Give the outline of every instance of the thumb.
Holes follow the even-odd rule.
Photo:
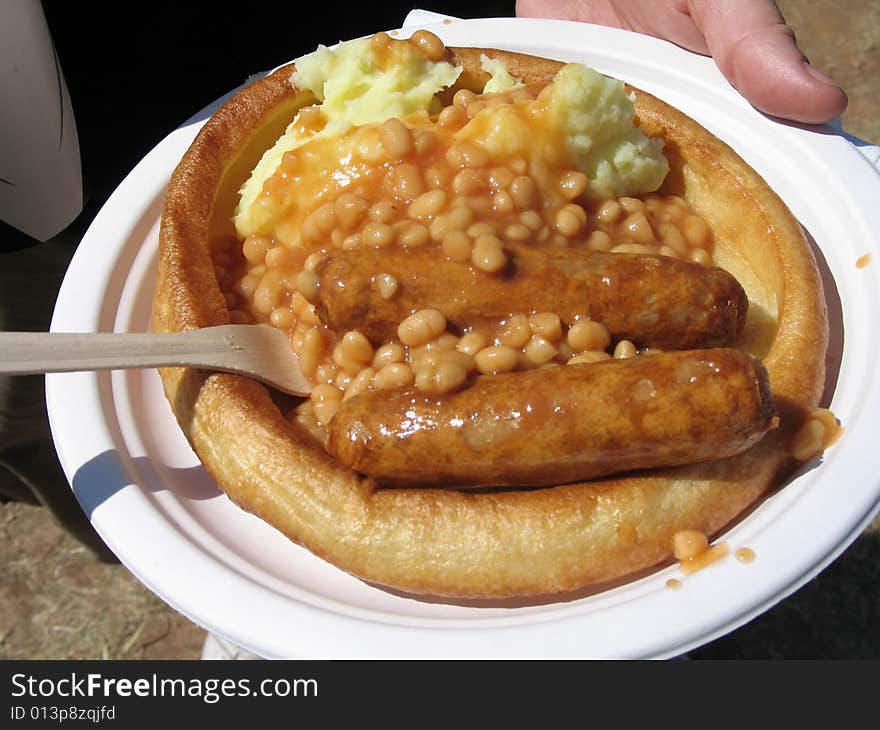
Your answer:
[[[756,108],[768,114],[804,123],[823,123],[835,118],[846,108],[847,98],[844,92],[828,77],[807,63],[796,44],[793,31],[786,25],[773,3],[765,2],[747,3],[715,2],[695,3],[694,19],[700,25],[710,51],[723,74]]]

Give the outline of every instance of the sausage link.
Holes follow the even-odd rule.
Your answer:
[[[388,483],[485,486],[562,484],[631,470],[692,463],[725,457],[750,448],[774,425],[774,406],[765,368],[753,356],[727,348],[645,354],[634,358],[478,377],[467,389],[446,395],[425,394],[412,387],[393,391],[369,391],[347,401],[329,424],[328,450],[340,461],[362,473]]]
[[[452,325],[460,329],[503,318],[515,312],[542,311],[555,312],[567,326],[586,314],[605,325],[615,339],[628,339],[641,346],[672,350],[728,345],[742,329],[748,305],[744,290],[732,275],[724,270],[662,256],[584,252],[571,249],[539,249],[513,245],[508,250],[513,254],[506,269],[498,275],[488,275],[465,264],[442,260],[435,251],[371,251],[331,254],[317,268],[319,283],[316,305],[321,321],[337,331],[359,330],[375,343],[395,339],[397,325],[413,311],[425,308],[439,309]],[[379,295],[373,280],[381,273],[393,275],[399,287],[389,300]]]

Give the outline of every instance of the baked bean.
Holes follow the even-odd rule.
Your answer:
[[[362,159],[367,162],[373,164],[377,164],[385,159],[385,151],[377,128],[370,126],[366,126],[358,130],[355,142],[354,149],[355,153]]]
[[[379,273],[374,278],[374,282],[377,290],[381,298],[387,300],[391,299],[396,293],[398,289],[398,283],[396,278],[392,275],[384,273]]]
[[[362,240],[360,234],[351,234],[343,239],[341,246],[342,249],[348,251],[356,249],[360,247],[362,243]]]
[[[397,208],[390,200],[382,200],[372,205],[368,213],[371,220],[378,223],[383,223],[387,224],[392,222],[395,217]]]
[[[466,334],[461,337],[456,347],[459,351],[473,357],[481,350],[485,348],[488,342],[487,337],[483,333],[474,331]]]
[[[430,224],[429,229],[429,233],[432,239],[436,242],[442,241],[446,234],[452,230],[450,223],[450,214],[445,214],[443,215],[438,215]]]
[[[496,339],[498,344],[507,346],[513,348],[521,348],[527,343],[531,335],[528,319],[525,315],[518,314],[510,317],[503,322]]]
[[[449,213],[447,219],[448,230],[465,230],[470,226],[474,219],[474,211],[466,205],[460,205],[452,209]]]
[[[667,222],[658,224],[658,232],[664,244],[671,248],[680,255],[686,255],[688,252],[688,246],[678,227],[671,223]]]
[[[432,351],[441,352],[447,352],[455,350],[459,341],[459,337],[449,332],[442,332],[438,337],[422,346],[426,352]]]
[[[393,243],[395,239],[395,230],[389,225],[384,223],[374,222],[370,222],[364,226],[361,234],[361,238],[364,245],[379,248],[387,247]]]
[[[469,118],[472,119],[485,109],[487,106],[487,102],[478,98],[477,100],[468,104],[466,108],[466,112]]]
[[[537,334],[533,334],[525,347],[525,355],[531,362],[540,365],[547,363],[555,357],[559,352],[552,342]]]
[[[622,225],[627,232],[633,239],[635,243],[646,245],[655,241],[654,233],[643,211],[638,211],[629,215],[624,221]]]
[[[581,233],[584,229],[586,222],[586,216],[582,208],[576,204],[571,203],[562,207],[556,212],[554,220],[554,226],[557,231],[567,237],[572,237]]]
[[[361,221],[369,208],[368,203],[361,197],[347,193],[341,195],[336,201],[334,207],[336,220],[343,230],[351,230]]]
[[[387,32],[378,32],[369,38],[369,42],[372,52],[380,57],[388,53],[393,46],[393,41]]]
[[[394,168],[393,179],[393,190],[396,197],[403,200],[409,201],[414,199],[422,194],[424,190],[424,185],[420,169],[415,165],[411,163],[403,163]]]
[[[354,359],[346,356],[345,349],[342,342],[338,342],[334,348],[332,354],[332,360],[340,369],[343,372],[352,378],[358,375],[364,367],[364,362],[360,360]]]
[[[472,252],[472,239],[463,231],[458,230],[449,232],[442,238],[441,247],[444,255],[451,260],[461,262],[470,260]]]
[[[420,130],[414,134],[414,140],[413,144],[415,152],[418,156],[423,156],[429,153],[436,147],[437,141],[437,135],[432,132],[425,130]]]
[[[254,273],[249,273],[237,281],[235,285],[235,293],[242,298],[249,301],[253,296],[260,281],[260,277]]]
[[[377,389],[388,389],[407,386],[413,383],[415,375],[412,369],[408,364],[396,362],[387,364],[377,371],[373,377],[373,387]]]
[[[389,118],[379,126],[379,136],[383,146],[390,156],[396,158],[404,157],[412,152],[413,148],[413,136],[409,129],[400,119],[394,118]]]
[[[471,355],[460,351],[456,348],[442,351],[439,355],[438,362],[455,362],[459,364],[469,373],[473,372],[476,368],[474,357]]]
[[[321,262],[326,257],[326,253],[318,251],[307,256],[303,265],[303,270],[311,272],[314,271]]]
[[[323,356],[326,343],[322,330],[318,327],[309,327],[303,334],[298,349],[299,361],[300,369],[308,378],[314,375]]]
[[[711,265],[711,258],[707,251],[701,248],[696,248],[691,251],[690,258],[693,262],[706,266]]]
[[[627,214],[644,211],[645,209],[645,205],[643,201],[634,197],[620,197],[618,201],[623,211]]]
[[[593,251],[610,251],[614,245],[611,238],[606,232],[599,230],[595,231],[591,232],[587,240],[588,247]]]
[[[325,384],[318,384],[311,390],[310,399],[315,418],[319,424],[323,426],[328,424],[338,411],[342,401],[342,393],[335,385]]]
[[[338,369],[334,363],[325,361],[319,364],[316,369],[313,377],[316,383],[321,383],[332,384],[338,372]]]
[[[393,363],[399,363],[404,361],[406,352],[403,346],[397,343],[386,343],[378,348],[375,353],[373,359],[372,364],[374,368],[380,369],[386,365]]]
[[[507,167],[495,167],[490,170],[487,180],[490,186],[496,191],[508,188],[511,185],[514,178],[514,173]]]
[[[601,223],[606,224],[611,224],[615,223],[621,218],[623,211],[621,204],[615,200],[605,200],[599,207],[595,214],[596,220]]]
[[[500,190],[492,196],[492,208],[495,213],[500,214],[505,214],[513,212],[514,208],[513,200],[508,192],[504,190]]]
[[[489,160],[488,155],[484,149],[470,142],[460,142],[450,147],[446,155],[446,160],[451,166],[459,168],[476,168],[485,166]]]
[[[500,345],[486,347],[477,352],[474,358],[476,366],[479,372],[485,374],[496,374],[513,371],[516,367],[518,363],[518,354],[516,350],[511,347]]]
[[[471,256],[471,261],[474,267],[488,273],[494,273],[503,269],[507,262],[507,256],[504,251],[502,243],[500,239],[493,235],[481,235],[475,240]]]
[[[423,309],[404,319],[398,327],[398,337],[403,344],[413,346],[422,345],[434,339],[446,330],[447,323],[444,315],[436,309]]]
[[[441,127],[447,128],[452,130],[456,130],[462,127],[468,120],[468,115],[463,106],[455,104],[445,107],[438,116],[438,122]]]
[[[634,343],[628,340],[621,340],[616,344],[613,354],[614,358],[619,359],[627,359],[633,357],[638,353]]]
[[[504,228],[504,237],[511,241],[522,242],[530,239],[532,235],[531,231],[528,227],[521,223],[511,223]]]
[[[480,221],[470,225],[467,229],[467,235],[476,238],[486,235],[491,236],[495,236],[496,232],[495,226],[491,223],[487,221]]]
[[[476,100],[476,94],[472,91],[468,89],[460,89],[453,97],[453,103],[464,107]]]
[[[441,39],[436,35],[426,30],[417,30],[411,37],[409,41],[412,44],[429,60],[436,61],[440,61],[446,57],[446,48]]]
[[[368,339],[361,332],[353,330],[346,333],[341,341],[342,357],[366,364],[372,361],[374,354],[372,346]]]
[[[309,304],[297,293],[291,297],[291,309],[297,314],[300,324],[305,325],[317,325],[321,324],[320,320],[313,306]],[[294,305],[295,300],[301,300],[305,306],[301,309]]]
[[[528,170],[528,164],[526,160],[522,158],[515,158],[509,162],[509,166],[514,175],[524,175]]]
[[[313,271],[303,270],[296,276],[296,290],[309,302],[313,302],[317,301],[320,279]]]
[[[243,253],[248,262],[252,264],[260,264],[264,263],[266,254],[273,246],[273,242],[272,237],[256,235],[250,235],[244,241],[242,247]],[[215,256],[215,261],[219,258]]]
[[[446,203],[447,199],[447,193],[443,190],[437,189],[421,193],[410,204],[407,209],[407,213],[410,218],[417,219],[426,219],[435,216],[442,210]]]
[[[397,239],[401,247],[408,248],[418,248],[424,246],[430,239],[428,228],[421,224],[417,223],[407,224],[399,233]]]
[[[567,200],[574,200],[583,194],[586,190],[588,181],[586,175],[578,171],[571,170],[564,173],[560,178],[559,183],[559,187],[562,194]]]
[[[303,221],[300,231],[302,240],[308,243],[318,243],[322,242],[323,237],[320,230],[317,225],[316,221],[312,215],[308,215]]]
[[[340,391],[344,391],[348,386],[354,377],[343,370],[339,370],[336,377],[333,382],[333,383]]]
[[[462,386],[467,381],[468,371],[459,363],[454,361],[442,360],[435,365],[419,369],[416,373],[415,382],[417,388],[426,392],[439,393],[451,392]]]
[[[590,364],[610,359],[610,355],[606,352],[602,351],[586,351],[572,357],[567,361],[566,365]]]
[[[561,339],[562,335],[561,323],[559,317],[554,313],[537,313],[530,316],[528,320],[530,329],[533,333],[553,342]]]
[[[520,210],[526,210],[534,207],[538,200],[538,187],[534,180],[530,177],[523,175],[519,175],[513,179],[510,185],[510,194],[515,205]],[[525,221],[521,221],[527,225],[529,224]]]
[[[525,210],[519,214],[519,221],[533,232],[540,230],[543,226],[543,220],[540,214],[534,210]]]
[[[375,374],[375,370],[371,367],[367,367],[360,371],[351,381],[345,389],[345,393],[342,398],[344,402],[368,390],[372,385]]]
[[[567,335],[567,342],[574,352],[578,353],[588,351],[603,351],[610,346],[610,335],[606,327],[599,322],[592,320],[586,319],[575,322],[569,329]]]
[[[277,328],[286,330],[291,328],[295,324],[296,320],[295,316],[292,310],[288,307],[281,306],[273,309],[269,320],[271,325]]]
[[[435,165],[427,168],[424,173],[426,186],[432,189],[444,189],[449,185],[450,173],[447,168]]]
[[[260,313],[265,315],[269,315],[273,309],[279,305],[282,296],[281,277],[280,273],[275,270],[266,272],[261,279],[260,283],[254,293],[252,303],[254,308]]]
[[[282,268],[291,269],[298,265],[302,258],[296,254],[290,249],[284,246],[275,246],[265,253],[265,263],[268,268]]]
[[[453,180],[453,191],[456,195],[463,196],[472,195],[486,190],[487,186],[477,170],[470,168],[465,168],[458,172]]]

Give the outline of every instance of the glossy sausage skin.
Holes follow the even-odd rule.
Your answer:
[[[413,251],[363,251],[330,255],[316,268],[320,285],[316,306],[321,320],[335,331],[359,330],[375,343],[397,339],[396,326],[416,309],[438,308],[458,330],[485,322],[497,321],[517,312],[555,312],[566,326],[586,315],[606,325],[614,339],[630,339],[639,346],[673,350],[728,345],[742,329],[748,305],[746,295],[736,279],[724,270],[662,256],[584,252],[572,249],[534,248],[520,245],[508,247],[512,256],[506,270],[490,276],[465,264],[443,260],[435,250]],[[375,289],[374,277],[383,272],[396,278],[399,287],[393,297],[384,300]]]
[[[346,401],[330,423],[328,449],[338,460],[385,483],[483,486],[559,484],[643,468],[653,468],[717,459],[743,451],[757,442],[774,423],[774,406],[765,369],[754,357],[736,350],[724,348],[639,355],[633,358],[479,377],[463,391],[437,396],[411,388],[367,392]]]

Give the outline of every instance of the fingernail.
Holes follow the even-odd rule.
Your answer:
[[[807,62],[804,62],[804,67],[813,77],[822,82],[828,84],[838,87],[838,84],[831,78],[823,72],[817,69]]]

